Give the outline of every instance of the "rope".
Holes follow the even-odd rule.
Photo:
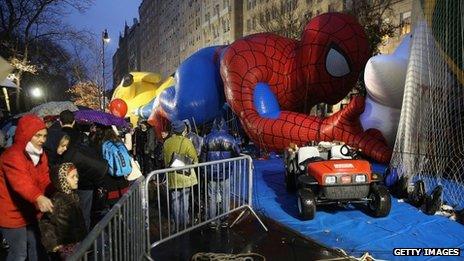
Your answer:
[[[229,260],[240,261],[250,261],[254,260],[265,261],[265,257],[257,253],[232,254],[218,253],[213,253],[199,252],[194,255],[191,260],[194,261],[225,261]]]

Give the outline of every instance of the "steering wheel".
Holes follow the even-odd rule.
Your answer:
[[[359,155],[358,154],[357,150],[353,149],[351,149],[348,145],[344,144],[340,149],[340,153],[344,156],[350,157],[354,159],[358,158]]]

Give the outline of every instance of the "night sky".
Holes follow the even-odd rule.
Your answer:
[[[98,39],[101,39],[101,34],[104,29],[107,29],[111,40],[107,47],[107,52],[106,59],[108,67],[112,67],[111,60],[112,62],[112,57],[118,46],[118,42],[119,32],[123,32],[125,20],[130,27],[133,23],[133,18],[138,18],[138,9],[142,1],[143,0],[95,0],[93,5],[84,13],[82,14],[76,11],[70,15],[65,19],[67,23],[78,29],[86,29],[94,32]],[[108,72],[112,72],[112,70],[108,68]]]

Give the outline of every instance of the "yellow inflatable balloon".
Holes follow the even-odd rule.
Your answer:
[[[131,72],[125,76],[120,84],[116,87],[111,100],[118,98],[123,100],[127,103],[128,109],[125,117],[130,117],[130,122],[135,126],[138,120],[137,110],[138,108],[147,104],[155,97],[159,95],[163,90],[172,85],[174,85],[174,78],[170,77],[163,82],[160,74],[148,72]]]
[[[175,78],[171,76],[169,76],[160,86],[156,91],[155,96],[158,97],[160,93],[166,89],[167,88],[175,85]]]

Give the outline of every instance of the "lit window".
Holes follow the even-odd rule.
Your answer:
[[[409,33],[411,30],[411,11],[409,11],[400,14],[400,35],[403,35]]]

